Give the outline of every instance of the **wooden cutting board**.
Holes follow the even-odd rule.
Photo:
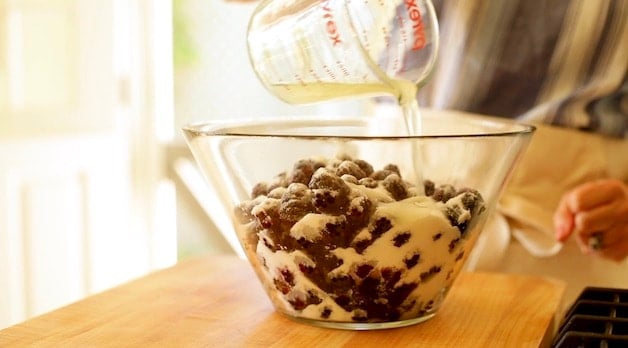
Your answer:
[[[265,347],[530,347],[548,346],[552,337],[565,286],[562,282],[540,277],[485,273],[464,273],[459,276],[437,315],[429,321],[405,328],[371,331],[350,331],[318,328],[294,322],[275,312],[252,271],[244,261],[230,256],[214,256],[183,262],[171,268],[158,272],[0,331],[0,347]]]

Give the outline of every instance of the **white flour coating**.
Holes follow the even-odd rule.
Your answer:
[[[368,275],[381,279],[383,269],[401,271],[401,276],[394,287],[410,284],[418,284],[398,308],[401,320],[416,318],[438,307],[449,287],[462,267],[469,246],[464,241],[476,232],[470,220],[475,213],[465,207],[464,193],[455,196],[456,190],[450,185],[443,186],[450,198],[444,203],[422,195],[416,195],[417,190],[413,187],[408,188],[409,198],[397,201],[381,183],[372,188],[357,184],[357,179],[345,175],[342,180],[349,188],[349,206],[344,214],[357,214],[364,213],[366,199],[370,201],[372,212],[368,225],[355,233],[351,247],[328,248],[329,253],[343,262],[327,274],[327,279],[352,277],[357,284]],[[345,322],[355,322],[369,314],[359,307],[349,312],[335,302],[333,293],[329,294],[324,291],[305,274],[304,268],[316,269],[316,262],[302,250],[289,250],[281,244],[275,244],[268,229],[255,230],[259,226],[253,222],[237,226],[237,231],[244,242],[246,251],[274,304],[278,309],[293,316],[318,320]],[[289,230],[289,235],[296,241],[316,243],[321,241],[328,226],[346,222],[349,215],[332,215],[310,212],[301,217]],[[272,227],[272,221],[265,212],[276,210],[281,206],[281,195],[287,192],[298,197],[311,199],[311,192],[304,184],[291,185],[287,189],[277,188],[263,196],[254,198],[251,214]],[[372,235],[379,221],[384,221],[388,225],[382,228],[383,233],[379,236]],[[470,225],[463,238],[458,227],[452,225],[452,219],[459,225]],[[248,243],[250,233],[257,233],[257,243]],[[372,302],[386,304],[389,298],[382,297]],[[325,171],[320,167],[313,176],[322,175]],[[295,309],[295,303],[303,304],[300,309]]]
[[[333,216],[322,214],[308,213],[296,223],[293,226],[290,231],[290,235],[297,240],[301,238],[310,241],[314,241],[320,237],[327,223],[335,223],[344,218],[344,216]]]
[[[420,306],[432,301],[438,302],[443,294],[444,289],[451,285],[453,279],[452,272],[457,273],[461,249],[460,245],[454,250],[450,252],[450,243],[460,237],[460,231],[452,225],[444,213],[446,204],[424,196],[411,197],[401,201],[394,201],[382,187],[372,188],[350,184],[353,196],[367,195],[377,205],[372,220],[384,217],[390,220],[392,227],[378,238],[360,254],[353,248],[339,248],[329,251],[343,261],[342,265],[331,271],[330,275],[334,276],[354,274],[357,266],[368,263],[378,269],[387,267],[405,270],[398,284],[417,281],[420,285],[411,292],[407,299],[417,301],[400,319],[408,319],[419,315]],[[355,313],[346,311],[299,270],[299,264],[314,266],[314,261],[301,251],[272,251],[263,242],[272,243],[263,230],[254,251],[258,259],[267,266],[261,272],[271,290],[277,293],[272,300],[285,312],[301,317],[320,320],[322,312],[327,309],[331,315],[325,320],[347,322],[351,322]],[[311,213],[306,215],[291,228],[290,233],[295,239],[304,238],[308,240],[316,240],[321,234],[328,222],[333,222],[345,217]],[[272,287],[273,281],[282,276],[276,272],[287,268],[294,276],[294,285],[288,294],[281,294]],[[312,304],[299,311],[295,310],[288,301],[299,298],[305,300],[308,293],[314,294],[323,301],[318,304]],[[464,207],[459,196],[448,201],[447,206],[460,208],[459,222],[463,222],[472,216]],[[394,244],[395,237],[403,233],[410,233],[407,242],[399,247]],[[419,254],[418,263],[408,270],[404,260],[412,258],[415,254]],[[370,239],[370,226],[361,231],[354,240]],[[429,273],[435,266],[440,270],[422,282],[421,276]],[[277,204],[276,200],[270,199],[265,205]]]

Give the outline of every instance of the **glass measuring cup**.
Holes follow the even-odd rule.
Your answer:
[[[281,99],[289,103],[298,104],[310,103],[351,96],[384,94],[396,96],[402,105],[404,99],[414,99],[418,86],[426,80],[435,63],[438,49],[438,24],[431,0],[265,0],[257,7],[250,20],[247,39],[250,59],[254,69],[264,86]]]

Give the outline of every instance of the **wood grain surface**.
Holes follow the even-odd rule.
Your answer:
[[[295,322],[275,312],[248,264],[232,256],[212,256],[187,261],[67,306],[0,331],[0,347],[287,347],[536,347],[549,345],[565,286],[561,282],[539,277],[484,273],[464,273],[459,276],[439,312],[433,319],[405,328],[370,331],[352,331],[318,328]]]

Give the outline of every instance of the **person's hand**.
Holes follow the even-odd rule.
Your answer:
[[[563,242],[570,236],[574,235],[582,251],[586,254],[594,254],[611,260],[620,261],[628,257],[628,186],[619,180],[609,179],[604,179],[585,183],[564,194],[554,214],[554,223],[557,240]]]

